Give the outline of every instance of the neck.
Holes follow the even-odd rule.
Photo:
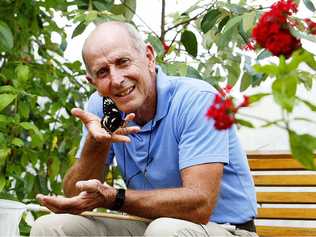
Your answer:
[[[157,101],[157,97],[156,80],[153,80],[154,86],[150,87],[153,89],[150,91],[149,90],[148,96],[145,101],[143,105],[135,114],[136,115],[134,120],[138,125],[142,126],[146,124],[149,121],[153,119],[156,113]]]

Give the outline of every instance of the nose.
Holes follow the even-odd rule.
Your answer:
[[[112,67],[110,71],[111,81],[112,86],[116,86],[118,87],[123,86],[124,82],[125,84],[125,80],[124,76],[120,70],[115,68],[116,67]]]

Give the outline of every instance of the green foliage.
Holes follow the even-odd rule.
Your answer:
[[[312,1],[310,0],[303,0],[304,4],[310,11],[315,12],[315,10],[316,10],[314,5]]]
[[[181,36],[181,42],[184,46],[187,52],[194,57],[196,57],[198,49],[196,35],[195,37],[194,33],[188,30],[184,30]]]
[[[75,25],[72,38],[81,34],[90,23],[113,20],[132,21],[136,7],[136,0],[101,0],[15,1],[7,0],[0,3],[0,197],[13,199],[25,202],[34,202],[36,193],[53,194],[62,194],[61,181],[70,165],[74,162],[74,158],[80,138],[81,124],[71,116],[70,110],[74,107],[82,107],[92,90],[81,77],[84,73],[80,61],[66,62],[63,58],[67,44],[64,26],[57,25],[53,16],[57,13]],[[167,16],[164,35],[158,36],[153,32],[147,34],[147,41],[152,44],[156,52],[156,60],[168,74],[193,77],[208,81],[217,88],[224,84],[240,85],[240,90],[244,91],[251,87],[256,87],[268,79],[273,81],[271,93],[261,93],[250,96],[250,105],[258,102],[265,97],[271,95],[285,116],[281,119],[266,122],[263,126],[280,126],[288,131],[291,149],[295,158],[308,168],[314,168],[312,161],[312,153],[315,148],[315,137],[308,134],[300,135],[290,129],[291,122],[289,117],[299,102],[315,113],[316,107],[313,101],[300,98],[296,95],[298,86],[302,85],[307,90],[311,90],[315,77],[316,63],[314,54],[303,50],[298,50],[288,59],[281,57],[278,64],[263,61],[272,55],[267,51],[261,50],[254,61],[241,50],[250,40],[251,32],[259,16],[258,10],[246,5],[246,0],[236,4],[225,1],[217,1],[203,5],[203,1],[197,1],[191,7],[182,13]],[[296,37],[316,42],[314,36],[294,28],[290,31]],[[107,179],[110,183],[120,178],[119,170],[112,166]],[[165,36],[171,40],[170,50],[166,53],[163,45]],[[303,0],[308,10],[315,11],[314,4],[309,0]],[[21,232],[27,235],[29,228],[22,220],[21,225]],[[249,121],[237,119],[240,125],[254,127]],[[304,70],[299,67],[304,63],[310,70]],[[53,34],[58,36],[59,40],[53,41]],[[299,118],[307,122],[308,118]]]
[[[289,140],[293,157],[296,159],[306,167],[309,169],[315,169],[314,156],[314,152],[316,149],[316,138],[308,134],[304,134],[300,135],[290,130],[289,135]]]

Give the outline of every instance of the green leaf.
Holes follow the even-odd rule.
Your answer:
[[[86,23],[85,22],[81,22],[81,23],[77,25],[72,34],[71,38],[73,38],[79,35],[84,31],[86,27]]]
[[[213,27],[216,23],[217,19],[221,16],[221,11],[217,9],[213,9],[209,11],[208,12],[203,18],[201,22],[201,28],[203,33],[205,33],[209,31],[209,30],[213,28]]]
[[[188,30],[186,30],[182,33],[181,38],[181,42],[184,46],[187,52],[194,57],[196,57],[198,49],[196,35],[195,37],[194,33]]]
[[[39,132],[36,133],[31,135],[32,141],[32,147],[36,147],[41,148],[43,146],[44,140],[43,135]]]
[[[296,90],[297,88],[298,79],[296,75],[289,75],[287,76],[283,76],[276,79],[272,85],[272,89],[274,100],[286,110],[290,113],[293,109],[295,101]]]
[[[6,180],[4,176],[2,175],[0,175],[0,191],[1,193],[4,188],[6,184]]]
[[[246,32],[252,29],[255,23],[256,15],[256,11],[250,11],[252,12],[245,13],[242,17],[242,22],[243,30]]]
[[[18,108],[19,113],[23,118],[27,118],[29,117],[30,109],[30,103],[29,105],[28,101],[19,101]]]
[[[20,64],[16,67],[15,72],[16,70],[17,79],[20,81],[24,82],[28,80],[29,78],[30,71],[28,66],[26,65]]]
[[[98,11],[101,11],[110,10],[113,4],[113,1],[111,0],[103,0],[101,1],[93,1],[93,4]]]
[[[59,157],[54,157],[52,160],[52,162],[50,166],[49,167],[49,173],[50,171],[49,175],[53,177],[56,177],[58,175],[60,168],[60,163],[61,163],[59,159],[57,158]]]
[[[256,72],[261,73],[267,74],[270,75],[278,75],[279,73],[279,71],[278,66],[271,64],[260,66],[262,65],[257,64],[252,67],[254,68]]]
[[[8,85],[4,86],[0,86],[0,93],[4,93],[17,94],[18,92],[18,90],[12,86]]]
[[[151,34],[148,34],[146,42],[149,42],[154,48],[157,55],[158,56],[162,56],[164,53],[164,49],[160,39],[157,37]]]
[[[272,53],[269,51],[264,49],[264,50],[261,51],[258,55],[256,59],[257,60],[261,60],[272,56]]]
[[[279,120],[270,121],[260,126],[260,127],[264,128],[269,127],[273,125],[277,125],[281,122],[283,122],[283,119],[277,119]]]
[[[249,95],[250,104],[252,104],[259,101],[264,97],[269,96],[267,95],[272,95],[269,93],[257,93],[259,94],[254,94],[250,96]]]
[[[187,74],[187,70],[188,66],[184,63],[180,62],[175,62],[173,63],[163,64],[161,65],[164,71],[166,71],[169,75],[176,76],[186,76]]]
[[[192,66],[188,66],[187,69],[187,71],[186,76],[189,77],[195,78],[202,79],[202,77],[199,72],[200,71],[198,71],[194,68]]]
[[[310,11],[315,12],[315,7],[312,1],[310,0],[303,0],[304,4]]]
[[[306,167],[308,169],[315,169],[314,158],[314,151],[316,148],[316,137],[314,137],[308,134],[304,134],[300,135],[296,134],[294,131],[290,131],[289,134],[289,139],[291,150],[293,157]]]
[[[302,102],[308,107],[310,107],[308,108],[314,112],[316,112],[316,105],[311,103],[311,102],[308,101],[297,97],[298,100]]]
[[[228,31],[232,28],[234,27],[242,21],[242,16],[238,16],[240,15],[236,16],[235,16],[231,18],[230,19],[226,24],[224,28],[222,33],[224,34],[224,33]]]
[[[2,166],[6,159],[10,154],[11,153],[11,149],[9,148],[3,148],[1,149],[0,150],[0,167]]]
[[[244,120],[240,119],[236,119],[237,124],[239,124],[246,127],[253,128],[254,128],[254,126],[251,122]]]
[[[316,36],[312,35],[313,34],[308,34],[304,32],[299,31],[292,27],[289,28],[292,35],[297,38],[301,39],[305,39],[315,43],[316,41]]]
[[[0,111],[1,111],[11,103],[16,97],[16,95],[8,94],[0,94]]]
[[[252,79],[251,75],[245,72],[244,72],[242,77],[241,79],[240,90],[241,92],[246,90],[251,84],[251,77]]]
[[[18,147],[22,147],[24,144],[23,140],[19,138],[14,138],[11,142],[12,144]]]
[[[227,23],[229,21],[230,17],[228,14],[227,16],[226,16],[220,21],[218,25],[218,29],[216,33],[217,33],[221,32],[223,28]]]
[[[235,63],[231,65],[227,65],[226,67],[228,70],[228,84],[232,85],[233,86],[235,85],[239,78],[240,73],[240,69],[239,64]]]
[[[29,122],[21,122],[20,125],[21,127],[27,130],[34,130],[32,131],[37,132],[39,131],[38,129],[33,123]]]
[[[6,124],[10,121],[10,117],[0,114],[0,125],[1,123]]]
[[[123,4],[126,9],[123,15],[124,15],[125,19],[128,21],[132,20],[133,17],[136,10],[136,0],[124,0]]]
[[[8,51],[13,48],[14,44],[14,40],[12,32],[9,26],[4,22],[0,20],[0,52],[3,51],[5,52]]]
[[[34,175],[30,174],[32,173],[26,172],[26,174],[23,180],[24,181],[24,185],[26,193],[31,193],[31,192],[33,188],[34,182],[35,184],[35,179]]]

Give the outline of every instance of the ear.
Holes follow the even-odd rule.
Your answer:
[[[146,47],[146,58],[148,59],[148,63],[150,71],[154,72],[155,70],[155,53],[154,49],[151,44],[147,44]]]
[[[95,85],[95,83],[92,77],[88,74],[86,76],[86,80],[89,81],[90,84]]]

